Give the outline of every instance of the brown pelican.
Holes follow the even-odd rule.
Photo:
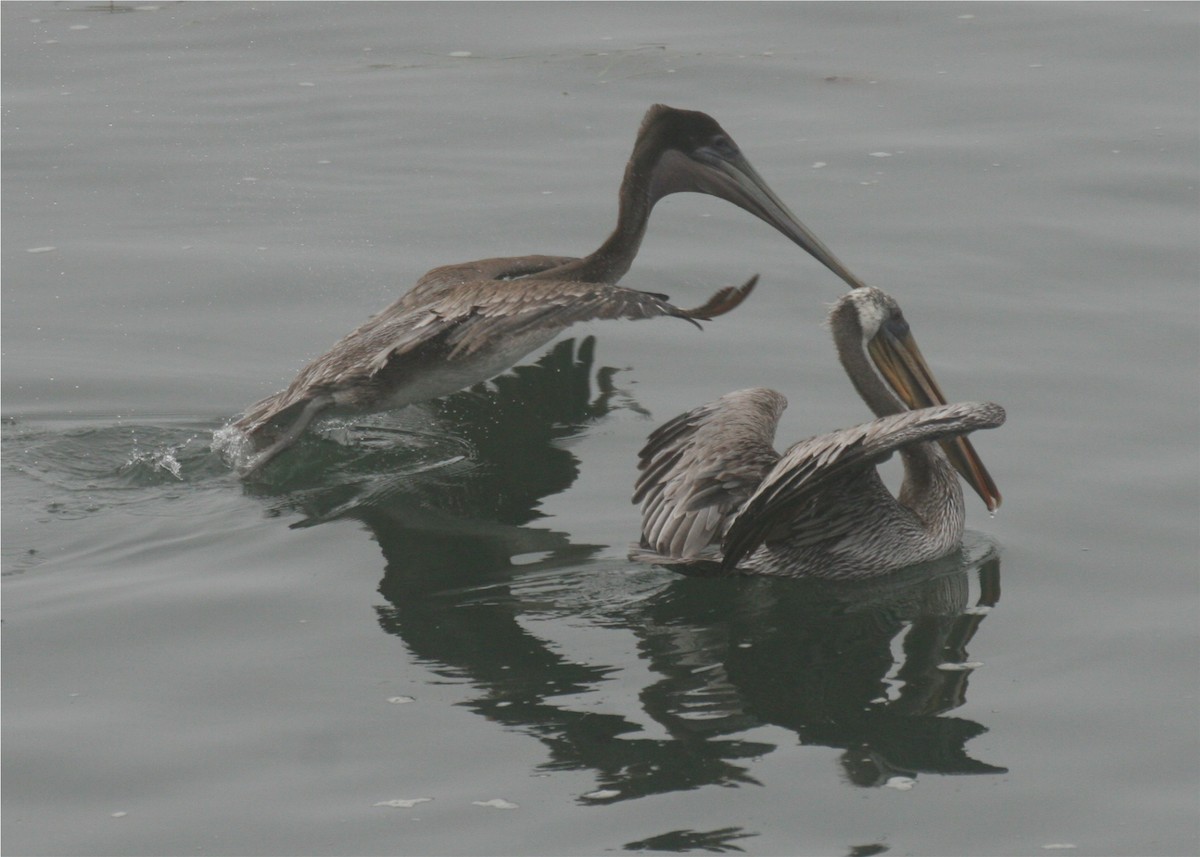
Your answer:
[[[704,113],[654,105],[644,117],[620,190],[618,223],[614,231],[596,251],[585,257],[535,256],[493,258],[435,268],[423,276],[414,288],[304,368],[288,388],[257,403],[232,425],[263,451],[247,472],[255,471],[293,443],[316,417],[341,412],[361,413],[390,409],[448,394],[494,375],[547,342],[573,322],[600,318],[641,318],[660,315],[703,319],[727,312],[743,300],[751,286],[720,291],[702,308],[680,311],[664,298],[613,285],[627,272],[641,243],[653,205],[665,195],[686,191],[707,193],[734,203],[775,227],[855,288],[863,284],[779,200],[716,121]]]
[[[734,573],[850,579],[880,574],[945,555],[960,546],[966,510],[955,470],[975,489],[990,511],[1001,504],[1000,493],[964,434],[1001,425],[1006,414],[998,404],[947,403],[894,299],[875,288],[860,288],[848,292],[833,308],[829,320],[838,356],[857,391],[878,418],[868,423],[803,440],[780,455],[773,447],[774,434],[787,400],[766,387],[736,391],[671,420],[652,433],[641,453],[634,501],[642,504],[642,539],[633,557],[693,573]],[[897,451],[905,472],[898,498],[891,495],[875,469]]]

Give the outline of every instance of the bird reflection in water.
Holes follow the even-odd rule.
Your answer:
[[[915,778],[919,774],[996,774],[1007,770],[969,757],[964,744],[987,730],[979,722],[943,716],[963,705],[973,664],[966,649],[985,616],[999,601],[999,558],[993,545],[973,535],[960,554],[874,582],[676,580],[645,604],[642,634],[651,669],[664,677],[642,693],[642,700],[670,730],[722,735],[769,723],[794,731],[801,743],[843,749],[842,764],[848,781],[860,786],[886,785],[895,777]]]
[[[585,432],[615,410],[639,407],[612,386],[612,369],[593,370],[593,341],[562,342],[534,364],[436,404],[426,417],[439,426],[437,457],[457,448],[458,460],[436,467],[413,453],[405,466],[385,472],[398,446],[320,442],[323,455],[294,456],[306,469],[288,471],[282,466],[250,490],[268,495],[278,510],[301,511],[305,527],[347,517],[362,522],[385,556],[378,622],[434,673],[469,683],[465,706],[506,730],[525,733],[545,745],[544,771],[587,770],[596,786],[576,799],[582,804],[605,804],[708,786],[757,785],[752,760],[777,750],[777,744],[746,738],[763,724],[786,728],[800,744],[840,749],[843,780],[861,787],[885,785],[902,776],[1004,773],[1005,768],[973,758],[965,745],[987,730],[981,723],[949,714],[964,705],[973,665],[968,645],[999,596],[999,556],[992,545],[971,533],[959,553],[874,580],[855,582],[745,578],[692,579],[621,559],[597,558],[604,545],[573,544],[568,534],[537,526],[540,501],[572,485],[580,462],[558,442]],[[637,656],[657,678],[637,691],[638,716],[597,710],[627,663],[575,658],[552,641],[554,621],[538,621],[536,635],[527,628],[530,619],[582,621],[637,640]],[[730,851],[751,831],[664,831],[670,841],[708,841]]]

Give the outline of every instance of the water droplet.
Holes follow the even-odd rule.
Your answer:
[[[423,797],[414,799],[396,799],[378,802],[373,806],[383,807],[404,808],[411,808],[419,803],[430,802],[432,798]]]
[[[508,810],[519,808],[519,805],[500,798],[496,798],[486,801],[473,801],[472,804],[477,806]]]
[[[606,799],[618,796],[621,793],[617,790],[609,789],[601,789],[583,795],[584,798],[598,800]]]
[[[969,671],[983,666],[982,662],[974,661],[970,662],[952,663],[950,662],[938,664],[937,669],[945,671]]]

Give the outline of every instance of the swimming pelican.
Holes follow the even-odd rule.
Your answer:
[[[781,455],[773,448],[773,438],[787,399],[772,389],[754,388],[733,392],[671,420],[653,432],[641,452],[634,501],[642,504],[642,539],[633,557],[697,574],[730,573],[851,579],[877,575],[946,555],[961,545],[966,510],[957,470],[991,511],[999,507],[1001,495],[965,434],[1002,425],[1006,414],[998,404],[948,403],[925,362],[896,301],[876,288],[849,291],[833,308],[829,321],[839,359],[861,397],[878,418],[871,422],[800,441]],[[898,498],[889,493],[875,467],[896,451],[901,457],[905,474]]]
[[[257,403],[232,425],[263,450],[243,475],[254,472],[292,444],[317,416],[386,410],[445,395],[495,375],[547,342],[573,322],[601,318],[637,318],[665,315],[703,320],[727,312],[743,300],[752,285],[719,291],[704,307],[683,311],[666,303],[665,297],[614,287],[635,259],[654,204],[668,194],[687,191],[711,194],[743,208],[778,229],[853,287],[862,284],[779,200],[716,121],[704,113],[654,105],[645,115],[620,189],[617,227],[599,249],[583,258],[538,255],[486,259],[435,268],[423,276],[411,290],[303,369],[286,389]]]

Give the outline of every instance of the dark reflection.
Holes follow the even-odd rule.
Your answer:
[[[744,849],[732,844],[734,840],[746,838],[758,835],[741,832],[741,828],[730,827],[704,832],[688,830],[677,830],[638,841],[626,844],[623,850],[634,851],[652,851],[685,852],[704,851],[712,853],[744,852]]]
[[[852,846],[848,852],[848,857],[873,857],[877,855],[885,853],[889,850],[887,846],[880,843],[873,843],[865,845]]]
[[[878,786],[924,774],[996,774],[1006,769],[970,757],[965,744],[987,730],[979,723],[949,714],[964,704],[971,668],[968,645],[999,594],[999,561],[991,545],[977,541],[947,560],[866,583],[680,577],[659,569],[594,558],[602,546],[573,544],[567,534],[537,526],[539,501],[569,487],[578,475],[578,460],[558,442],[579,434],[617,408],[638,407],[611,387],[612,370],[600,370],[593,390],[593,341],[563,342],[535,364],[438,403],[415,422],[357,428],[358,445],[311,440],[296,469],[273,468],[274,482],[254,486],[279,509],[300,510],[304,527],[347,517],[363,522],[386,559],[378,621],[435,673],[471,683],[470,709],[504,727],[537,737],[549,754],[542,770],[590,770],[597,786],[577,799],[583,804],[604,804],[707,786],[758,785],[749,772],[753,759],[774,751],[780,727],[801,743],[839,749],[845,779],[858,786]],[[605,681],[628,671],[626,663],[578,662],[526,626],[552,634],[557,617],[625,631],[637,640],[637,656],[658,677],[640,690],[636,715],[600,711]],[[755,833],[732,827],[709,831],[675,830],[624,846],[630,850],[739,850],[736,842]]]
[[[842,767],[849,781],[860,786],[884,785],[894,776],[915,777],[919,774],[996,774],[1007,770],[972,758],[965,751],[966,742],[987,730],[972,720],[942,716],[964,704],[971,667],[966,647],[999,595],[999,560],[990,546],[977,546],[974,552],[890,576],[886,580],[854,584],[760,579],[712,581],[677,579],[642,607],[643,654],[662,679],[642,692],[645,709],[670,729],[718,735],[770,723],[793,731],[802,743],[843,749]],[[979,591],[972,604],[969,570],[976,572]]]

